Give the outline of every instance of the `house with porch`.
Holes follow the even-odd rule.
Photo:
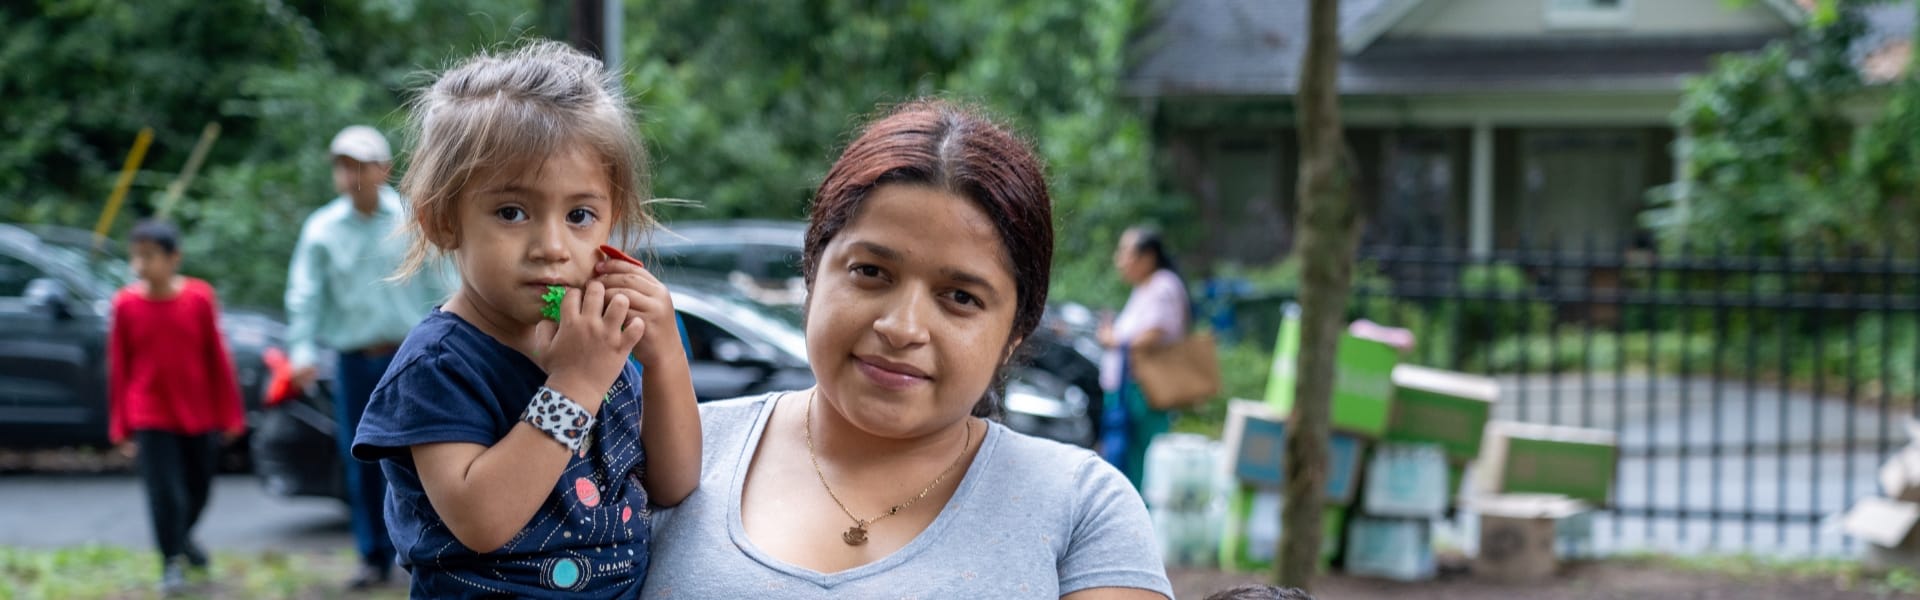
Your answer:
[[[1736,4],[1720,0],[1341,0],[1341,58],[1338,87],[1355,173],[1355,194],[1369,215],[1364,243],[1452,248],[1481,253],[1517,249],[1581,249],[1591,236],[1603,249],[1638,235],[1647,190],[1675,180],[1684,143],[1670,122],[1688,77],[1707,71],[1716,54],[1754,50],[1793,33],[1809,16],[1802,0],[1757,0]],[[1292,100],[1307,39],[1307,0],[1183,0],[1163,3],[1135,39],[1122,88],[1151,115],[1163,177],[1190,198],[1212,234],[1194,252],[1203,258],[1262,263],[1279,258],[1292,246],[1298,153]],[[1900,44],[1901,63],[1912,26],[1911,5],[1869,13],[1873,29],[1904,28],[1903,32],[1867,35],[1868,44]],[[1888,53],[1863,47],[1863,63]]]

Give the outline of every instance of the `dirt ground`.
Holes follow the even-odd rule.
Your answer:
[[[1320,600],[1417,599],[1461,600],[1478,599],[1553,600],[1591,599],[1814,600],[1913,598],[1867,584],[1831,580],[1731,576],[1722,574],[1663,569],[1643,564],[1620,562],[1598,562],[1566,566],[1558,579],[1524,586],[1476,580],[1462,568],[1445,569],[1434,582],[1404,583],[1355,577],[1336,573],[1318,579],[1312,594]],[[1190,569],[1169,571],[1178,600],[1201,600],[1212,592],[1240,585],[1265,583],[1265,573],[1240,574]]]

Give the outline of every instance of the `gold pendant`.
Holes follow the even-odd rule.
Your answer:
[[[843,533],[842,537],[844,542],[851,546],[859,546],[867,543],[867,531],[864,524],[856,524]]]

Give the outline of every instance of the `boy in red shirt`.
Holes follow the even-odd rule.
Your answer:
[[[177,230],[162,222],[144,221],[131,230],[129,252],[136,280],[115,294],[109,342],[109,436],[124,454],[133,457],[144,482],[163,568],[162,591],[176,591],[185,584],[186,568],[204,571],[209,557],[190,539],[192,530],[206,505],[221,447],[246,431],[233,365],[219,328],[215,292],[207,282],[178,274],[181,261]]]

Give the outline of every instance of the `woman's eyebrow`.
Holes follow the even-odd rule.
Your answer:
[[[875,255],[883,259],[897,261],[902,258],[902,253],[892,248],[870,241],[856,241],[851,244],[860,249]]]
[[[948,266],[940,268],[939,272],[942,276],[959,283],[976,286],[983,289],[987,295],[997,297],[1000,290],[981,275],[955,267]],[[851,242],[851,246],[859,250],[872,254],[881,259],[891,261],[898,261],[902,259],[904,253],[895,249],[875,242],[862,240]]]
[[[964,284],[976,286],[983,289],[987,296],[997,296],[1000,291],[984,277],[961,269],[950,267],[944,267],[939,271],[942,275],[950,279]]]

